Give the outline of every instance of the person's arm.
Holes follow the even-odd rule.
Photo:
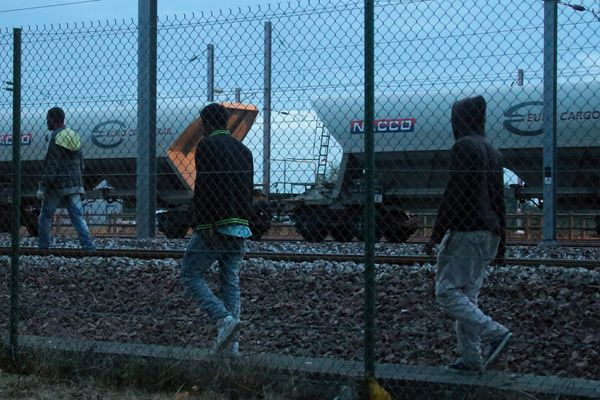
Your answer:
[[[253,195],[254,191],[254,170],[253,157],[251,151],[248,149],[246,149],[248,157],[247,164],[248,164],[247,179],[248,192],[250,195],[251,201],[249,213],[247,216],[247,220],[251,220],[250,216],[254,213],[254,208],[252,202]]]
[[[206,176],[208,172],[207,168],[209,163],[208,158],[209,152],[205,142],[201,141],[197,146],[195,154],[195,162],[196,174],[193,198],[192,199],[192,208],[193,212],[192,219],[195,228],[199,224],[203,223],[201,217],[206,214],[202,210],[204,207],[200,198],[201,189],[202,185],[202,181]]]
[[[49,145],[44,161],[42,174],[41,179],[39,185],[38,192],[40,191],[45,192],[47,188],[51,186],[56,177],[59,168],[59,164],[61,161],[61,156],[59,152],[57,147],[50,144]]]
[[[254,189],[254,169],[253,158],[252,154],[248,148],[249,160],[249,165],[250,169],[249,174],[249,186],[250,193],[253,193]]]
[[[504,181],[503,172],[498,172],[496,177],[499,181],[497,186],[500,191],[496,194],[494,204],[494,210],[498,218],[500,226],[500,241],[497,253],[495,259],[495,264],[504,264],[505,259],[506,245],[506,212],[504,194]],[[500,165],[503,166],[503,162],[501,161]]]
[[[430,255],[433,251],[433,246],[441,241],[449,226],[450,222],[457,211],[469,204],[465,204],[465,192],[473,182],[472,176],[475,171],[477,156],[473,145],[467,141],[458,141],[453,147],[451,151],[450,170],[449,179],[441,202],[433,229],[430,238],[423,250]]]

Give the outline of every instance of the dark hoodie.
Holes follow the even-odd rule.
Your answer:
[[[253,182],[253,159],[250,150],[226,130],[217,130],[198,144],[195,157],[197,172],[194,195],[192,200],[196,229],[202,230],[227,225],[248,225],[253,211],[252,200]]]
[[[485,138],[485,125],[486,103],[482,95],[457,101],[452,107],[451,124],[456,141],[451,151],[450,174],[431,237],[434,243],[439,242],[447,230],[464,231],[476,231],[481,230],[490,231],[499,235],[501,239],[501,248],[504,249],[505,223],[505,213],[502,156]]]

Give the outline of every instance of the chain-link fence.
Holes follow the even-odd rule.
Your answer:
[[[138,48],[138,25],[132,21],[29,27],[22,29],[20,249],[49,248],[56,255],[75,255],[62,250],[73,247],[99,251],[81,259],[28,255],[21,258],[21,300],[19,335],[200,348],[211,347],[214,337],[233,327],[222,318],[240,313],[234,276],[245,247],[247,253],[240,272],[241,318],[245,323],[233,338],[243,356],[265,355],[293,370],[300,365],[333,374],[330,397],[361,369],[364,351],[364,316],[363,245],[366,200],[364,10],[363,3],[320,1],[158,19],[156,60],[139,66],[150,50]],[[484,395],[454,384],[562,394],[598,394],[600,327],[597,321],[600,279],[596,265],[600,215],[599,4],[586,4],[583,9],[559,3],[557,25],[556,169],[545,170],[548,155],[544,122],[544,56],[553,46],[544,30],[544,2],[377,1],[375,5],[374,214],[377,264],[376,375],[395,399],[441,392],[446,396]],[[440,369],[462,355],[463,361],[485,363],[489,349],[506,332],[473,310],[483,278],[482,266],[492,261],[505,219],[508,266],[494,268],[484,285],[483,308],[514,333],[502,360],[489,368],[520,375],[508,383],[508,374],[471,376]],[[12,91],[2,91],[0,125],[0,227],[8,233],[13,202]],[[556,182],[556,239],[574,247],[535,247],[544,237],[544,189]],[[10,90],[13,72],[13,32],[0,34],[0,74]],[[463,238],[448,235],[439,249],[438,273],[422,248],[429,238],[438,243],[447,231],[476,232]],[[139,123],[153,112],[138,94],[141,81],[156,90],[156,125]],[[223,286],[217,300],[208,295],[200,277],[218,259],[220,274],[206,273],[210,288]],[[223,126],[220,110],[202,117],[199,111],[211,102],[221,103],[231,116]],[[458,350],[451,319],[484,319],[488,325],[458,326]],[[565,258],[590,260],[575,270],[549,266]],[[9,328],[8,306],[1,310],[1,327]],[[156,66],[156,82],[139,70]],[[531,259],[546,259],[545,266],[523,266]],[[485,339],[481,353],[476,351],[479,333]],[[140,218],[140,202],[151,215]],[[9,304],[7,283],[1,291]],[[221,134],[226,128],[238,141]],[[152,160],[144,162],[143,148]]]

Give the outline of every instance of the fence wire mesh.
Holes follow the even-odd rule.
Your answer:
[[[319,254],[318,261],[278,261],[251,257],[242,262],[239,280],[243,326],[235,339],[243,356],[270,356],[272,363],[333,374],[325,398],[335,398],[349,377],[360,375],[363,358],[363,263],[330,261],[328,257],[363,254],[365,186],[364,117],[364,4],[322,0],[158,19],[156,99],[156,199],[156,237],[135,238],[138,179],[138,25],[131,20],[23,28],[21,143],[22,177],[21,246],[109,250],[157,250],[156,259],[37,256],[22,256],[20,335],[207,349],[227,325],[213,323],[228,314],[239,315],[234,279],[228,277],[240,264],[229,257],[210,267],[221,255],[243,255],[243,241],[248,254]],[[559,394],[596,393],[600,374],[598,307],[600,279],[597,268],[560,269],[550,259],[598,260],[600,160],[600,61],[598,5],[589,4],[584,12],[561,2],[558,7],[556,238],[570,247],[529,246],[542,241],[544,169],[543,138],[544,2],[377,1],[375,5],[375,187],[377,256],[388,256],[391,263],[377,265],[377,373],[394,399],[437,393],[448,397],[490,395],[459,386],[404,385],[406,379],[433,383],[480,384],[479,391],[505,386],[505,378],[474,378],[440,369],[462,355],[468,361],[485,362],[488,346],[506,332],[472,309],[483,284],[482,308],[514,333],[501,361],[490,368],[522,376],[512,388]],[[11,91],[2,91],[0,126],[0,228],[9,232],[12,174]],[[446,231],[476,231],[464,236],[447,234],[440,248],[437,271],[430,258],[402,267],[399,256],[419,257],[428,238],[439,239]],[[496,256],[496,236],[481,231],[499,232],[505,206],[507,257],[517,262],[493,268],[483,283],[484,267]],[[5,82],[12,76],[12,33],[4,30],[0,34],[0,75]],[[200,111],[211,102],[221,103],[231,115],[226,126],[200,116]],[[218,298],[198,304],[185,289],[206,299],[206,287],[197,283],[204,270],[210,288],[222,287]],[[244,164],[245,150],[217,134],[224,127],[252,154],[252,162]],[[187,260],[160,259],[160,252],[186,250]],[[547,266],[520,267],[517,259],[547,259]],[[67,129],[57,129],[54,107],[62,107]],[[2,297],[8,300],[8,268],[3,268]],[[482,95],[485,107],[476,101],[452,107],[457,101]],[[7,329],[8,308],[0,310],[0,326]],[[475,147],[457,145],[456,135],[465,136]],[[503,158],[495,172],[493,146]],[[473,355],[481,334],[484,340],[481,354]],[[458,348],[451,319],[459,321]],[[498,209],[490,210],[488,200],[496,194]],[[490,147],[475,137],[484,132]],[[462,296],[442,298],[449,290]],[[455,268],[445,277],[442,268]]]

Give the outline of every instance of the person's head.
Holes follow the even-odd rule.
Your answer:
[[[46,118],[47,124],[48,129],[52,131],[56,129],[60,128],[64,126],[64,122],[65,116],[64,112],[60,107],[54,107],[48,110]]]
[[[456,102],[452,105],[451,123],[455,139],[470,135],[485,135],[486,105],[486,100],[481,96],[474,97],[463,99]]]
[[[228,120],[230,115],[229,111],[225,107],[220,104],[215,103],[211,103],[205,107],[201,110],[200,115],[204,129],[206,135],[210,135],[213,131],[219,130],[226,129]]]

